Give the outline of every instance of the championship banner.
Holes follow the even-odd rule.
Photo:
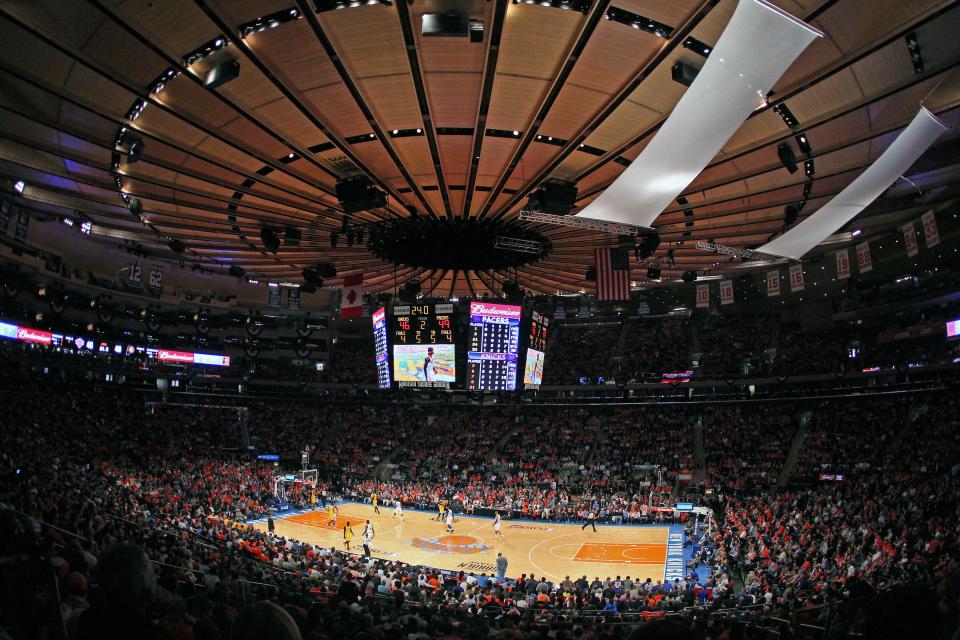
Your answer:
[[[780,274],[779,270],[766,272],[767,293],[768,297],[776,297],[780,295]]]
[[[918,242],[913,222],[910,222],[903,225],[901,229],[904,237],[904,242],[907,255],[910,257],[917,255],[918,251]]]
[[[796,292],[803,291],[805,287],[803,270],[802,269],[802,264],[794,264],[789,267],[789,277],[791,292]]]
[[[341,291],[341,317],[359,317],[362,312],[362,292],[363,274],[347,275],[343,281],[343,285]]]
[[[872,259],[870,251],[869,242],[867,241],[861,243],[856,246],[856,252],[859,272],[862,274],[872,271]]]
[[[696,308],[709,308],[709,284],[698,284],[696,291]]]
[[[720,297],[721,305],[726,305],[734,303],[734,291],[733,284],[731,280],[720,281]]]
[[[921,215],[921,221],[927,248],[931,248],[939,244],[940,241],[938,229],[935,216],[932,210],[930,210]]]
[[[836,254],[836,270],[838,279],[848,279],[851,274],[851,268],[848,249],[841,249]]]

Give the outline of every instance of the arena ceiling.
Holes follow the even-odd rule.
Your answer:
[[[353,227],[410,215],[439,220],[513,220],[532,190],[551,177],[577,182],[579,208],[603,191],[641,151],[686,89],[670,77],[677,60],[700,67],[736,7],[736,0],[560,0],[512,2],[508,0],[366,0],[338,5],[331,0],[0,0],[0,179],[24,179],[35,206],[57,214],[79,211],[93,218],[95,234],[136,242],[178,259],[218,269],[236,265],[262,278],[300,280],[303,268],[333,262],[340,276],[363,272],[367,291],[385,290],[417,277],[428,295],[481,295],[515,276],[524,290],[549,294],[593,289],[585,277],[595,247],[616,245],[617,236],[549,225],[529,225],[553,245],[548,258],[508,270],[416,269],[377,259],[360,240],[348,247],[342,229],[344,216],[333,188],[339,178],[364,174],[388,194],[387,206],[350,216]],[[721,272],[738,267],[692,246],[698,240],[755,248],[782,229],[785,206],[807,198],[800,220],[838,193],[876,159],[924,104],[952,128],[906,177],[856,222],[872,233],[957,196],[960,83],[960,9],[956,0],[774,0],[774,4],[825,32],[787,71],[767,98],[677,202],[657,218],[664,282],[687,270]],[[421,16],[455,9],[483,25],[483,40],[420,36]],[[788,172],[777,157],[777,145],[803,134],[809,142],[814,175]],[[240,62],[240,77],[212,90],[203,85],[206,71],[227,56]],[[278,228],[284,241],[276,254],[265,251],[259,233],[265,226]],[[125,152],[136,137],[145,143],[140,162],[129,163]],[[183,242],[187,251],[177,257],[167,247],[171,238]],[[127,210],[134,196],[143,205],[142,221]],[[634,265],[632,280],[646,283],[646,265]],[[299,243],[285,242],[290,226],[300,232]]]

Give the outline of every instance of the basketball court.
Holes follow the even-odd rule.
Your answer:
[[[328,523],[327,510],[300,512],[275,518],[276,533],[310,543],[345,550],[343,527],[349,522],[354,534],[350,549],[362,553],[362,532],[368,518],[376,531],[370,551],[374,557],[453,571],[494,574],[496,554],[501,553],[508,558],[507,577],[533,574],[556,580],[585,576],[589,579],[621,576],[636,579],[671,580],[682,577],[684,568],[683,527],[676,525],[654,526],[598,525],[596,531],[576,525],[523,520],[503,520],[500,528],[506,540],[496,542],[492,518],[458,516],[453,535],[446,534],[446,523],[435,521],[435,513],[404,509],[404,523],[394,518],[392,507],[382,506],[379,514],[375,514],[371,505],[349,502],[340,504],[336,529]],[[266,530],[266,521],[258,520],[251,523],[258,529]]]

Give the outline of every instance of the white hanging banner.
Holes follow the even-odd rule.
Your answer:
[[[940,243],[939,233],[935,216],[932,210],[931,210],[924,213],[921,217],[923,231],[927,248],[932,248]]]
[[[910,222],[903,225],[901,228],[904,238],[904,242],[907,256],[912,257],[918,254],[918,242],[913,222]]]
[[[908,169],[948,128],[924,107],[874,163],[837,195],[802,222],[755,251],[768,254],[799,259],[814,247],[851,220],[878,197]]]
[[[725,280],[720,282],[720,299],[721,305],[726,305],[734,303],[734,292],[732,280]]]
[[[804,276],[802,268],[802,264],[794,264],[789,267],[789,278],[791,291],[794,292],[803,291],[805,286],[804,280]]]
[[[841,249],[836,254],[836,265],[837,279],[848,279],[851,274],[851,268],[848,249]]]
[[[696,291],[696,308],[709,308],[709,284],[698,284]]]
[[[869,242],[865,241],[856,246],[856,253],[859,272],[862,274],[872,271],[872,259],[870,251]]]
[[[768,297],[776,297],[780,295],[780,274],[779,270],[766,272],[767,293]]]
[[[696,78],[643,151],[609,187],[578,214],[584,217],[649,227],[660,214],[697,176],[716,155],[762,101],[780,77],[807,46],[823,34],[765,0],[740,0],[731,18]]]

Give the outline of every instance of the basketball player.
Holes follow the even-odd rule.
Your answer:
[[[371,501],[373,508],[375,514],[381,514],[378,506],[378,497],[376,493],[372,491],[371,496]]]
[[[349,522],[344,525],[343,532],[345,542],[346,550],[350,552],[350,543],[354,535],[350,524]]]
[[[394,519],[399,518],[402,524],[404,520],[404,516],[403,514],[401,500],[396,500],[394,512],[393,517]]]
[[[434,374],[432,362],[433,361],[434,349],[428,346],[427,355],[424,360],[423,369],[424,373],[425,381],[430,381]]]
[[[493,526],[495,533],[495,540],[505,541],[505,538],[501,531],[501,517],[498,510],[495,514],[495,518]]]
[[[332,526],[335,529],[337,525],[336,520],[337,522],[338,508],[332,503],[327,506],[328,520],[328,526]]]
[[[374,536],[374,530],[369,520],[367,520],[363,534],[363,541],[364,555],[369,558],[371,554],[369,545],[370,545]]]
[[[446,510],[446,530],[448,534],[452,534],[454,531],[453,526],[454,518],[452,509]]]
[[[438,509],[439,513],[436,519],[441,522],[444,520],[444,516],[446,508],[445,501],[441,500],[438,503]]]

